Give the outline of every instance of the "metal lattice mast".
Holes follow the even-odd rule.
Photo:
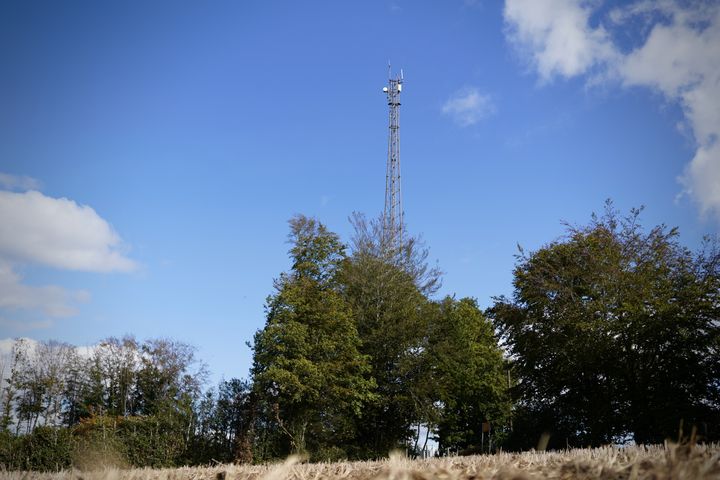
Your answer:
[[[388,246],[399,246],[402,241],[403,217],[401,186],[400,153],[400,133],[399,129],[400,97],[403,81],[402,70],[399,76],[393,78],[389,68],[389,77],[388,86],[383,89],[387,96],[389,108],[389,127],[388,150],[386,174],[385,200],[383,218],[383,225],[385,237]]]

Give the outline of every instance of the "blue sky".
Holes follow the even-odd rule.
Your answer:
[[[720,215],[720,20],[718,2],[580,2],[572,0],[421,1],[189,2],[5,1],[0,9],[0,338],[23,336],[88,345],[108,336],[171,337],[196,345],[216,378],[245,377],[252,355],[245,343],[264,322],[263,305],[275,277],[288,268],[287,221],[295,212],[316,216],[345,239],[351,234],[347,216],[355,210],[374,216],[382,210],[387,139],[387,104],[381,89],[387,83],[387,60],[405,73],[401,112],[401,151],[405,216],[409,231],[423,236],[445,275],[442,293],[476,297],[486,307],[494,295],[509,294],[517,243],[532,250],[562,235],[561,220],[582,224],[611,197],[621,211],[645,204],[643,224],[679,226],[683,243],[695,249],[704,234],[717,234]]]

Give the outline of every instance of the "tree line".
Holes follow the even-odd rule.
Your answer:
[[[266,323],[252,338],[253,362],[248,380],[231,379],[205,390],[207,370],[191,346],[171,340],[106,339],[87,351],[57,342],[41,342],[35,348],[19,339],[5,365],[0,400],[0,463],[9,469],[54,469],[112,461],[119,465],[166,466],[220,462],[264,462],[300,452],[313,460],[380,458],[397,448],[419,456],[435,443],[440,454],[535,448],[540,437],[549,435],[551,449],[627,442],[656,443],[693,429],[703,440],[720,440],[720,249],[710,238],[694,253],[680,244],[677,230],[660,225],[646,232],[639,224],[639,209],[623,217],[609,205],[586,226],[566,226],[566,235],[534,251],[518,253],[511,297],[497,297],[485,312],[473,298],[437,297],[442,273],[427,263],[428,251],[417,237],[392,238],[380,222],[353,215],[354,234],[347,244],[316,219],[298,215],[289,220],[290,270],[279,275],[266,302]]]

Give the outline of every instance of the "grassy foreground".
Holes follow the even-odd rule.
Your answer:
[[[423,480],[427,479],[464,480],[496,479],[501,480],[548,479],[651,479],[655,480],[674,479],[720,479],[720,445],[679,445],[615,448],[577,449],[561,452],[528,452],[516,454],[506,453],[461,457],[450,457],[421,460],[412,460],[393,454],[389,460],[366,462],[349,462],[306,464],[293,457],[281,464],[269,465],[223,465],[201,468],[154,469],[101,469],[89,471],[71,470],[55,473],[15,472],[0,472],[0,478],[11,480],[242,480],[319,480],[326,479]]]

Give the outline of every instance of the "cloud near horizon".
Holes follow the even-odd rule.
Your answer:
[[[661,93],[665,98],[680,105],[696,142],[696,153],[679,179],[685,191],[698,202],[702,214],[714,213],[720,219],[720,83],[720,5],[707,2],[681,3],[674,0],[639,0],[603,13],[602,2],[590,2],[582,0],[506,0],[504,12],[507,38],[538,73],[541,83],[551,82],[556,77],[568,78],[585,75],[590,85],[611,82],[627,87],[646,87]],[[613,34],[634,27],[645,34],[641,40],[628,48],[613,40]]]
[[[466,87],[455,92],[443,105],[441,110],[443,114],[448,115],[459,125],[463,127],[474,125],[484,118],[496,112],[495,106],[490,95],[482,94],[476,87]]]

